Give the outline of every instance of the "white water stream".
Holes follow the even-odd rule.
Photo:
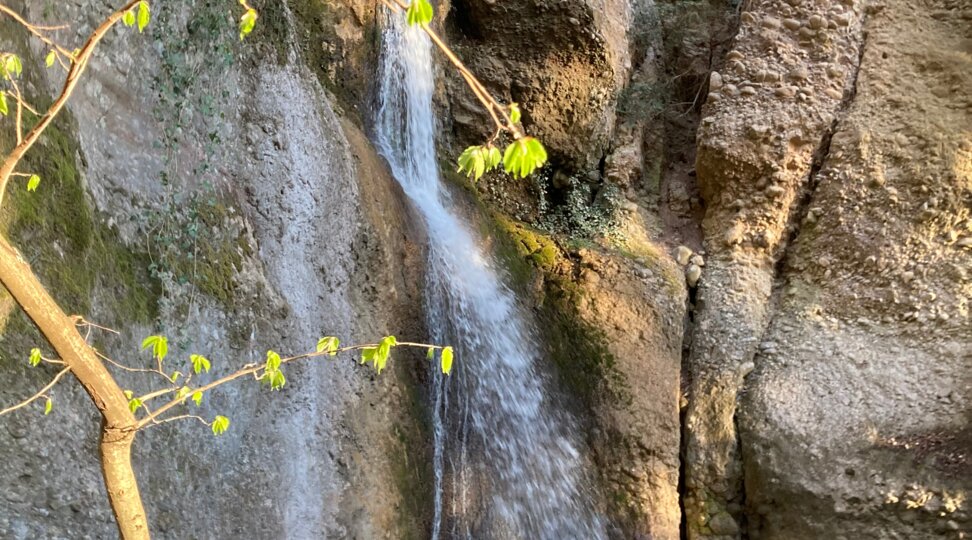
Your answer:
[[[379,149],[391,165],[394,174],[424,218],[429,238],[427,297],[430,329],[434,340],[456,347],[456,363],[452,377],[437,375],[434,383],[435,489],[435,520],[432,538],[596,539],[605,537],[604,523],[594,510],[586,471],[572,423],[545,394],[546,379],[538,368],[538,347],[528,324],[490,258],[451,205],[449,194],[440,182],[435,151],[435,121],[432,106],[434,82],[430,40],[417,28],[406,29],[402,15],[388,17],[384,32],[377,131]]]

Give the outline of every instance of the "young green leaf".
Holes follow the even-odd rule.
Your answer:
[[[123,23],[128,27],[133,27],[136,21],[135,8],[134,8],[127,11],[123,16]]]
[[[32,192],[36,191],[37,187],[39,186],[40,180],[40,176],[34,174],[29,177],[27,184],[27,191]]]
[[[242,16],[239,23],[239,37],[241,41],[248,35],[251,33],[255,26],[258,15],[255,9],[248,9]]]
[[[134,413],[141,407],[143,403],[141,399],[137,398],[130,398],[128,405],[131,412]]]
[[[175,383],[178,381],[179,377],[183,376],[183,373],[179,371],[175,371],[171,374],[170,378],[171,382]]]
[[[509,113],[511,122],[515,124],[519,122],[521,118],[521,111],[518,106],[516,102],[510,104],[510,109]]]
[[[377,347],[366,347],[361,349],[362,356],[360,364],[364,364],[368,362],[373,361],[377,352]]]
[[[46,55],[45,59],[45,63],[48,68],[53,66],[56,60],[56,53],[53,49]]]
[[[340,343],[337,337],[324,337],[319,339],[316,349],[317,353],[324,353],[330,356],[336,356]]]
[[[453,362],[453,349],[450,345],[442,349],[441,356],[441,369],[444,375],[449,375],[451,371]]]
[[[282,371],[278,369],[270,372],[270,387],[271,391],[281,389],[286,383],[286,379]]]
[[[381,340],[374,356],[374,366],[379,375],[384,368],[389,358],[391,348],[397,345],[397,339],[393,336],[387,336]]]
[[[138,3],[137,23],[138,29],[140,34],[148,24],[150,19],[150,12],[149,3],[144,0]]]
[[[142,350],[152,347],[153,356],[161,362],[167,354],[167,340],[164,336],[158,335],[153,335],[144,339],[141,345]]]
[[[408,25],[412,26],[417,24],[426,25],[432,21],[434,15],[434,11],[432,6],[428,0],[412,0],[412,1],[407,10],[406,15]]]
[[[502,159],[502,154],[499,149],[491,144],[487,147],[486,168],[487,170],[491,170],[497,167],[501,163]]]
[[[22,71],[22,64],[20,59],[17,55],[10,53],[3,56],[3,62],[2,67],[5,75],[9,78],[19,77]]]
[[[427,355],[426,355],[428,360],[432,360],[434,357],[435,350],[432,346],[427,349]]]
[[[52,398],[47,397],[46,399],[44,411],[44,415],[48,415],[52,411],[53,403],[51,399]]]
[[[503,160],[505,171],[515,177],[523,178],[527,176],[546,162],[547,158],[547,154],[542,144],[536,139],[532,137],[523,137],[509,145],[504,153]]]
[[[230,424],[230,420],[226,417],[221,415],[217,415],[213,421],[211,428],[214,435],[218,436],[224,433],[228,429]]]
[[[32,348],[30,354],[29,361],[30,367],[36,367],[41,363],[42,359],[41,353],[38,348]]]
[[[203,397],[203,393],[204,392],[196,390],[198,391],[193,392],[191,396],[191,400],[195,403],[196,406],[200,406]]]
[[[187,386],[182,386],[178,391],[176,395],[176,400],[182,399],[189,395],[191,391],[191,389]]]
[[[196,354],[191,354],[190,359],[195,373],[198,374],[203,370],[208,373],[210,370],[211,365],[208,359],[200,355]]]
[[[266,366],[265,369],[269,372],[278,370],[281,364],[281,358],[277,352],[268,349],[267,354]]]
[[[0,91],[0,115],[6,116],[8,113],[8,107],[5,92]]]

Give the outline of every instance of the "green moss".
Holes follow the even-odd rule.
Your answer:
[[[628,401],[621,376],[615,368],[616,360],[609,351],[607,339],[601,330],[585,322],[577,310],[584,301],[584,293],[574,280],[574,264],[551,236],[497,214],[493,218],[498,239],[494,251],[509,272],[519,293],[529,295],[532,288],[528,285],[539,278],[542,282],[537,300],[536,316],[547,348],[549,358],[553,361],[558,377],[571,396],[575,396],[588,411],[602,399],[612,397]]]
[[[155,217],[166,225],[162,233],[156,236],[154,249],[158,251],[157,260],[153,267],[157,273],[169,273],[172,279],[180,283],[191,283],[202,292],[228,307],[232,307],[237,288],[235,277],[242,268],[243,258],[252,254],[252,249],[243,232],[234,230],[229,224],[229,210],[225,204],[215,200],[202,200],[198,197],[194,197],[178,211],[166,212]]]
[[[76,166],[77,144],[68,133],[72,126],[71,118],[63,114],[48,128],[20,165],[19,170],[39,174],[42,182],[35,192],[28,192],[22,178],[14,178],[9,186],[3,210],[0,214],[0,232],[7,235],[29,262],[41,281],[64,311],[70,314],[90,315],[92,294],[98,288],[109,305],[99,305],[101,324],[148,323],[156,317],[160,285],[149,277],[147,258],[125,247],[117,236],[94,213],[88,203],[84,187]],[[41,343],[40,336],[4,290],[3,297],[7,315],[2,352],[6,356],[26,354],[26,346]],[[10,132],[0,132],[0,148],[7,150],[11,147]]]

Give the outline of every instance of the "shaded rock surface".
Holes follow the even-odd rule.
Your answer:
[[[118,290],[121,284],[99,281],[82,293],[88,318],[119,329],[119,338],[93,333],[95,345],[130,366],[142,363],[136,347],[142,336],[159,331],[169,334],[172,369],[181,369],[189,352],[206,354],[219,374],[262,358],[269,348],[285,354],[312,350],[318,336],[338,335],[346,342],[361,342],[390,334],[419,339],[425,333],[413,312],[421,303],[422,238],[393,179],[358,127],[334,113],[335,99],[322,88],[292,41],[276,44],[285,54],[280,64],[248,55],[267,48],[257,42],[252,50],[238,45],[232,14],[206,4],[159,6],[144,36],[120,30],[107,39],[70,104],[76,152],[62,157],[86,188],[74,202],[92,222],[72,222],[71,227],[104,227],[121,252],[143,254],[152,271],[131,286],[156,291],[154,316],[132,319],[119,307],[132,290]],[[428,478],[426,451],[419,429],[421,412],[411,391],[417,359],[401,353],[389,375],[379,377],[352,361],[303,363],[287,370],[288,385],[275,396],[249,380],[207,394],[198,412],[205,417],[222,414],[232,417],[231,431],[215,441],[206,427],[187,423],[153,427],[138,437],[134,459],[153,532],[158,538],[295,537],[410,537],[425,529],[428,513],[410,489]],[[68,537],[106,538],[116,534],[97,463],[95,410],[72,381],[57,388],[55,413],[43,420],[18,414],[0,419],[0,451],[8,461],[0,476],[6,494],[0,501],[0,536],[7,538]],[[29,330],[16,330],[3,338],[3,378],[26,383],[0,389],[4,403],[16,401],[48,376],[22,362],[31,346],[44,344]],[[102,5],[74,2],[59,5],[58,18],[84,21],[62,37],[70,43],[103,13]],[[41,276],[48,280],[58,263],[49,245],[19,242]],[[52,69],[49,82],[37,81],[30,91],[41,100],[61,83]],[[43,73],[43,50],[21,50],[31,71]],[[7,299],[4,306],[9,328],[30,328]],[[39,22],[51,15],[41,4],[28,3],[26,12]],[[148,388],[149,381],[120,374],[123,388]],[[89,252],[61,251],[61,257],[86,257]]]

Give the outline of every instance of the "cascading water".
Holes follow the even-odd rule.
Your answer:
[[[524,317],[518,311],[511,291],[502,283],[490,259],[450,205],[449,195],[440,183],[434,145],[434,117],[431,104],[434,82],[430,41],[418,28],[406,28],[401,15],[388,18],[384,33],[379,113],[377,119],[378,145],[402,187],[424,217],[429,237],[427,297],[430,327],[435,340],[456,346],[456,367],[451,377],[437,376],[434,382],[434,423],[435,519],[432,537],[467,538],[592,539],[605,537],[603,521],[593,509],[593,496],[585,488],[585,462],[576,449],[571,422],[544,395],[544,378],[537,367],[537,346]]]

